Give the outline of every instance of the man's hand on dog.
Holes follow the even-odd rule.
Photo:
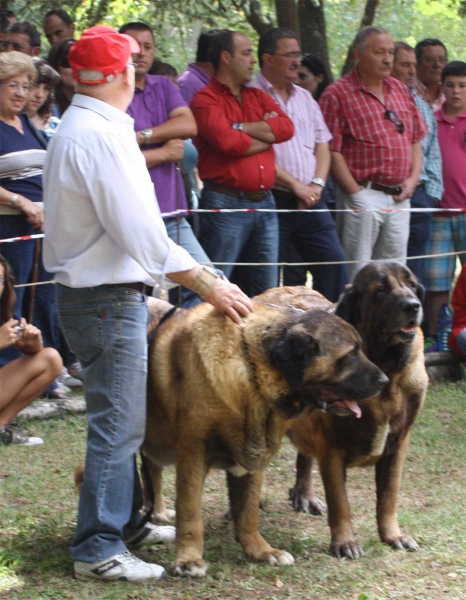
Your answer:
[[[203,300],[230,316],[237,324],[241,324],[241,317],[246,317],[253,309],[253,304],[247,295],[243,293],[237,285],[230,283],[226,278],[217,280],[214,287],[210,293],[203,297]]]

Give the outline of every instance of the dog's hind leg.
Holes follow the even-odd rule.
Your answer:
[[[381,541],[396,550],[403,549],[410,551],[415,551],[419,549],[418,545],[412,537],[402,534],[398,524],[396,508],[402,473],[403,466],[409,442],[409,435],[407,435],[399,443],[399,447],[390,455],[382,456],[376,465],[377,516],[378,530]]]
[[[305,512],[314,515],[321,515],[326,513],[326,504],[317,498],[314,492],[313,478],[312,473],[313,460],[311,456],[306,456],[298,452],[296,462],[296,479],[295,486],[289,490],[289,495],[293,508],[297,512]]]
[[[143,485],[143,494],[145,511],[147,511],[152,507],[151,521],[156,522],[168,523],[172,522],[175,516],[175,511],[166,508],[165,502],[162,493],[162,480],[163,469],[154,463],[146,453],[143,456],[142,481]]]
[[[240,543],[246,555],[254,560],[267,562],[271,565],[294,565],[294,558],[288,552],[271,547],[261,536],[258,529],[260,497],[263,473],[260,471],[255,473],[249,473],[241,477],[236,477],[227,471],[227,481],[229,494],[231,514],[234,523],[236,540]]]

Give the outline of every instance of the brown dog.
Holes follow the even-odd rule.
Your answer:
[[[239,326],[226,316],[206,304],[187,310],[178,311],[161,325],[149,350],[148,414],[146,439],[143,448],[155,492],[155,512],[164,515],[164,506],[161,491],[161,471],[164,465],[176,463],[176,505],[177,547],[175,571],[179,575],[202,576],[207,571],[203,558],[203,526],[201,512],[201,498],[203,483],[209,468],[226,469],[231,512],[237,540],[250,558],[274,565],[290,565],[294,558],[287,552],[271,547],[258,532],[258,512],[263,471],[279,448],[283,436],[297,416],[313,407],[324,407],[358,411],[357,402],[378,393],[388,378],[362,354],[360,337],[353,327],[334,315],[322,310],[305,311],[268,305],[256,300],[253,311]],[[161,311],[153,311],[158,317],[169,305]]]
[[[361,403],[362,414],[358,420],[349,410],[346,420],[318,410],[293,422],[289,436],[298,449],[296,486],[289,492],[295,510],[318,514],[325,512],[325,505],[314,496],[312,481],[312,458],[317,458],[324,485],[328,509],[328,519],[331,531],[331,552],[339,557],[358,558],[363,554],[361,547],[355,540],[345,485],[347,467],[375,466],[376,474],[378,532],[382,541],[396,549],[416,550],[418,546],[412,538],[401,533],[397,522],[396,509],[403,465],[408,446],[410,430],[425,398],[428,380],[424,365],[423,336],[419,326],[422,320],[421,287],[409,269],[399,263],[374,262],[361,270],[338,304],[336,314],[355,326],[362,338],[365,353],[389,378],[389,382],[377,397]],[[305,288],[298,288],[292,305],[309,308],[325,301],[321,296]],[[294,288],[283,293],[283,301],[266,293],[266,300],[280,304],[288,304]]]

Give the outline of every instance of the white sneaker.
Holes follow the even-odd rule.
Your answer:
[[[82,381],[77,378],[72,376],[65,367],[62,367],[61,373],[57,379],[57,382],[66,386],[69,388],[76,387],[82,387],[83,385]]]
[[[74,577],[80,580],[123,581],[131,581],[133,582],[163,579],[168,576],[164,568],[155,564],[146,563],[136,557],[127,551],[98,562],[91,563],[82,561],[74,561]]]
[[[160,543],[170,543],[176,541],[176,528],[172,526],[157,526],[151,523],[147,523],[137,534],[128,540],[124,540],[126,544],[134,548],[148,545],[152,545]]]

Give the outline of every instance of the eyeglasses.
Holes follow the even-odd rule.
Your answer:
[[[4,85],[8,87],[10,90],[15,91],[19,90],[20,88],[24,91],[27,92],[33,87],[29,84],[23,84],[21,85],[16,82],[0,82],[0,85]]]
[[[404,124],[399,117],[396,112],[395,112],[391,110],[387,109],[384,114],[385,118],[389,120],[394,123],[397,132],[401,134],[404,133]]]
[[[448,63],[448,58],[446,57],[435,57],[427,56],[422,59],[425,63],[429,64],[433,64],[437,62],[441,63],[439,64],[444,64]]]
[[[303,57],[302,53],[295,51],[291,51],[287,53],[275,53],[275,55],[282,56],[290,60],[297,60],[301,61]]]

